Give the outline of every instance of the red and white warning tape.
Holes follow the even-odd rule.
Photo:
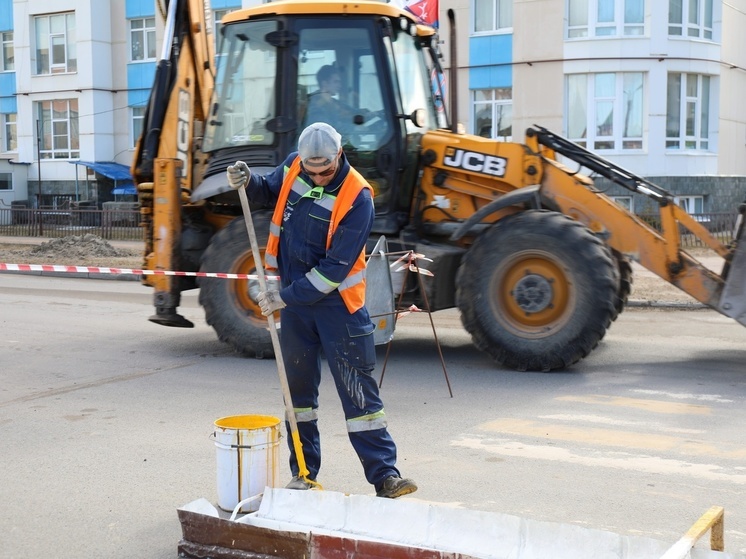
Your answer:
[[[20,264],[0,263],[0,271],[20,271],[25,272],[32,271],[51,272],[74,273],[87,273],[121,275],[185,276],[196,277],[231,279],[258,279],[257,274],[245,274],[210,272],[196,272],[153,270],[101,267],[74,266],[39,264]],[[267,280],[279,280],[279,276],[265,276]]]
[[[14,271],[29,272],[33,271],[67,273],[86,273],[120,275],[155,276],[167,276],[196,277],[230,279],[258,279],[257,274],[245,274],[210,272],[196,272],[136,269],[104,267],[75,266],[44,264],[24,264],[0,263],[0,271]],[[426,275],[433,276],[432,272],[417,265],[419,259],[426,260],[432,262],[432,260],[420,254],[409,251],[389,266],[392,268],[398,264],[404,263],[394,271],[402,271],[408,268],[410,271]],[[279,280],[280,276],[264,276],[268,280]]]

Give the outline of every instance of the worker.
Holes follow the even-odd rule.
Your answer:
[[[279,270],[280,290],[270,289],[258,294],[257,301],[265,317],[279,310],[282,326],[281,347],[305,463],[309,472],[307,479],[300,476],[294,447],[289,437],[291,479],[287,489],[310,489],[316,480],[321,464],[320,439],[317,424],[319,386],[321,377],[321,352],[325,354],[345,414],[348,436],[361,462],[366,478],[380,497],[394,498],[414,492],[418,488],[413,481],[402,477],[396,466],[397,448],[388,431],[384,407],[372,372],[375,366],[374,328],[365,305],[365,246],[374,218],[371,188],[362,176],[350,166],[341,147],[341,135],[327,123],[314,123],[303,130],[298,141],[298,151],[290,154],[281,165],[265,176],[253,175],[245,162],[239,161],[227,169],[229,186],[236,189],[244,187],[253,206],[274,207],[265,257],[267,270]]]
[[[324,65],[318,71],[316,77],[318,85],[318,90],[310,94],[306,116],[307,122],[324,122],[333,126],[345,139],[354,132],[355,118],[356,114],[360,114],[364,118],[368,114],[368,110],[357,110],[340,100],[339,96],[342,86],[342,78],[338,68],[331,65]]]

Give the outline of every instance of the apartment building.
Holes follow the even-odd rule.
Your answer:
[[[460,83],[469,83],[459,109],[469,132],[509,140],[522,141],[526,128],[535,123],[556,131],[619,165],[670,190],[691,213],[731,211],[746,199],[746,42],[746,0],[453,0],[462,36],[459,58]],[[621,203],[640,213],[654,210],[647,199],[598,179],[597,183]]]
[[[691,212],[729,211],[746,198],[746,36],[746,0],[440,0],[441,32],[446,67],[450,66],[446,9],[456,13],[458,45],[458,117],[469,133],[521,142],[526,128],[533,124],[543,125],[674,192]],[[0,40],[2,47],[0,74],[0,204],[58,194],[101,203],[112,199],[133,199],[128,173],[163,40],[163,0],[55,0],[52,11],[48,0],[0,0]],[[608,193],[637,212],[649,211],[646,199],[598,180]],[[262,0],[211,0],[216,26],[227,11],[257,4]]]
[[[134,192],[129,170],[161,47],[164,21],[162,0],[45,0],[0,0],[0,41],[2,45],[0,76],[0,206],[7,206],[16,201],[27,201],[31,205],[55,202],[60,198],[101,203],[112,200],[133,200]],[[216,23],[228,11],[242,6],[241,0],[212,0]]]

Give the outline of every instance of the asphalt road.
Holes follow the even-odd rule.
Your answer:
[[[711,311],[626,310],[593,353],[569,372],[544,374],[503,371],[474,349],[453,311],[433,315],[454,395],[450,397],[426,315],[411,315],[401,320],[390,354],[382,389],[391,431],[398,445],[400,470],[418,481],[421,489],[410,498],[652,537],[673,543],[713,504],[725,507],[725,550],[746,555],[746,328]],[[215,339],[196,303],[196,293],[185,294],[182,311],[197,327],[185,330],[163,328],[145,320],[152,312],[150,291],[136,283],[1,274],[0,283],[2,379],[0,387],[0,473],[0,556],[4,558],[174,558],[181,533],[175,509],[201,496],[216,501],[215,448],[209,437],[216,418],[238,414],[284,414],[274,361],[240,358]],[[372,494],[348,442],[343,417],[330,377],[323,377],[320,418],[324,459],[320,480],[327,490]],[[289,478],[284,445],[281,450],[281,479]],[[379,347],[379,364],[386,353]]]

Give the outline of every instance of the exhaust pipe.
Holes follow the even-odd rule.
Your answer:
[[[449,22],[449,39],[450,43],[449,47],[450,67],[449,78],[450,76],[450,92],[451,133],[458,134],[458,113],[457,109],[458,105],[457,53],[456,38],[455,13],[453,9],[448,9],[447,14]]]

